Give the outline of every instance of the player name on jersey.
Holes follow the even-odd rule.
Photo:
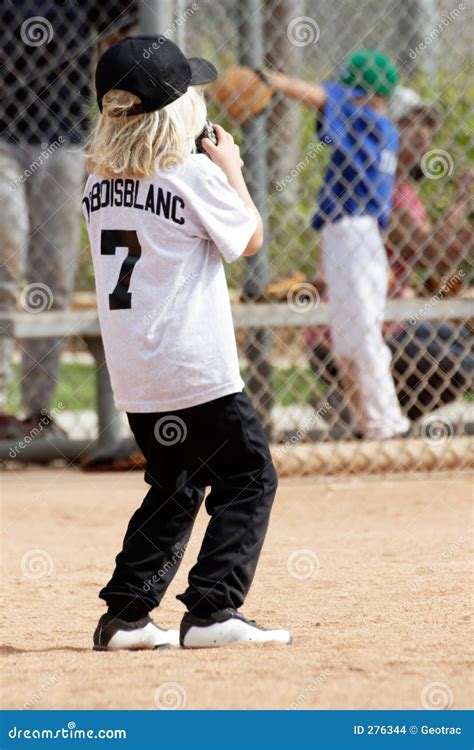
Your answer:
[[[91,212],[108,207],[123,207],[148,211],[180,225],[185,224],[185,219],[182,214],[185,204],[183,198],[152,183],[140,191],[141,181],[137,179],[125,178],[105,179],[93,183],[90,192],[82,199],[89,221]]]

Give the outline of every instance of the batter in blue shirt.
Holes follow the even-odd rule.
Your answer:
[[[408,430],[409,423],[401,413],[391,374],[391,354],[382,337],[382,327],[388,284],[388,266],[383,237],[390,216],[398,143],[398,132],[388,115],[388,101],[398,81],[397,69],[389,58],[376,50],[367,49],[354,52],[347,62],[338,82],[332,81],[317,85],[275,72],[267,75],[271,85],[285,95],[318,111],[317,133],[331,151],[327,168],[317,198],[317,209],[312,221],[313,227],[321,232],[321,254],[331,320],[331,335],[333,350],[343,376],[345,393],[352,417],[352,429],[359,435],[376,439],[391,438]]]
[[[324,110],[318,119],[317,130],[319,137],[333,147],[323,184],[317,196],[318,209],[313,220],[313,227],[319,230],[327,223],[331,223],[345,216],[374,216],[383,231],[387,226],[391,208],[398,141],[398,130],[383,112],[379,112],[363,100],[359,90],[342,85],[336,82],[328,82],[321,85],[326,95]]]

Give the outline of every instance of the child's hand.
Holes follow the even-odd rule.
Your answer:
[[[248,191],[242,172],[243,161],[240,156],[239,148],[234,142],[233,136],[218,125],[213,125],[217,138],[217,146],[209,139],[205,138],[200,142],[203,148],[211,158],[223,171],[230,186],[235,190],[242,200],[245,206],[253,212],[256,218],[256,228],[242,255],[249,256],[255,254],[261,247],[263,243],[263,226],[261,217]]]
[[[218,143],[215,146],[210,139],[204,138],[201,145],[211,158],[224,172],[228,178],[240,173],[243,165],[239,148],[235,143],[231,134],[226,131],[220,125],[213,125],[217,138]]]

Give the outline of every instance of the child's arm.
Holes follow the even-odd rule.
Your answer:
[[[272,72],[264,74],[272,87],[288,97],[306,105],[319,111],[323,111],[326,100],[326,91],[322,86],[313,84],[303,80],[294,78],[290,78],[279,72]]]
[[[203,139],[202,143],[203,147],[212,159],[224,172],[229,183],[239,195],[246,207],[250,209],[255,215],[257,220],[257,226],[243,253],[244,257],[254,255],[261,247],[263,243],[263,226],[260,214],[249,193],[242,174],[242,167],[243,163],[240,157],[239,147],[234,142],[232,135],[228,133],[219,125],[214,125],[218,141],[217,146],[208,139]]]

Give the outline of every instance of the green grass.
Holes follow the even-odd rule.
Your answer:
[[[95,376],[93,365],[71,364],[64,364],[60,366],[59,386],[54,396],[53,405],[61,402],[63,410],[77,411],[96,408]],[[272,370],[272,390],[275,402],[283,406],[311,404],[316,396],[322,397],[326,387],[316,379],[312,371],[308,368],[281,368]],[[21,410],[20,405],[20,388],[19,383],[20,369],[17,364],[14,368],[14,381],[9,389],[9,397],[10,411],[17,415]],[[464,395],[463,400],[470,403],[474,400],[474,392],[469,392]],[[242,372],[242,376],[245,381],[248,372],[246,368]]]
[[[67,364],[62,363],[60,367],[58,388],[54,396],[53,405],[61,402],[61,409],[76,411],[87,409],[95,409],[96,398],[95,393],[95,380],[94,369],[93,365]],[[11,411],[15,414],[21,411],[20,404],[20,387],[19,383],[20,373],[20,368],[18,364],[14,368],[14,377],[8,393],[8,399]]]
[[[54,397],[54,404],[62,402],[62,409],[76,411],[96,408],[95,377],[93,365],[71,364],[62,363],[60,367],[59,385]],[[317,392],[322,390],[309,369],[286,368],[273,370],[272,387],[276,400],[283,405],[310,403],[311,399]],[[21,411],[20,402],[20,368],[18,364],[14,368],[14,378],[8,393],[10,410],[17,414]],[[245,380],[246,372],[242,371],[242,375]]]
[[[286,369],[277,369],[273,371],[272,382],[272,387],[275,401],[283,406],[288,406],[296,404],[309,404],[313,401],[315,396],[324,393],[324,388],[309,368],[304,370],[293,368]]]

